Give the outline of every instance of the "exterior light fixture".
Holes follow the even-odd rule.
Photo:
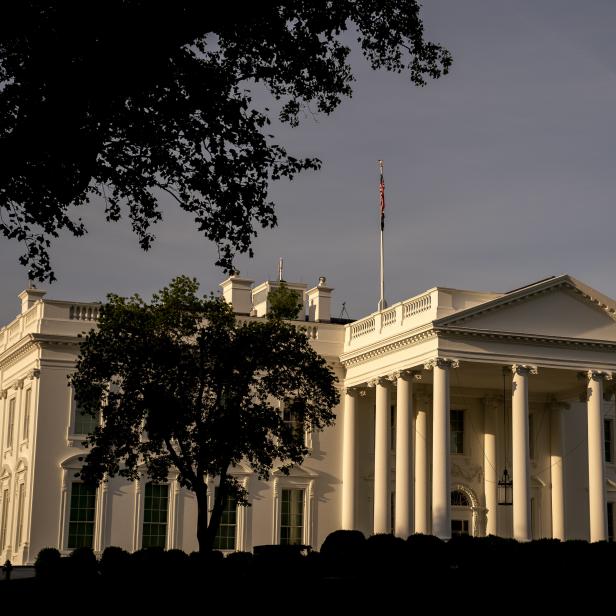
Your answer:
[[[504,432],[504,443],[505,463],[503,472],[501,478],[498,482],[498,505],[510,506],[512,505],[513,495],[512,488],[513,484],[512,479],[507,468],[507,443],[508,439],[507,432],[507,424],[506,419],[507,415],[506,408],[506,376],[508,371],[508,367],[503,367],[503,410]]]

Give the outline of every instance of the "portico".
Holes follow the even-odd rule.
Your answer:
[[[607,539],[606,477],[603,426],[604,384],[616,370],[616,325],[611,304],[598,305],[583,286],[568,277],[558,277],[494,298],[438,288],[347,326],[343,363],[347,369],[344,417],[343,526],[376,533],[391,532],[403,537],[415,531],[450,538],[452,530],[452,485],[462,487],[472,512],[471,534],[495,534],[525,541],[543,536],[567,539],[567,472],[587,477],[589,538],[593,541]],[[556,310],[584,330],[584,337],[558,335],[550,325]],[[513,479],[513,506],[498,506],[497,483],[505,467]],[[585,469],[567,467],[567,439],[587,448]],[[362,439],[368,446],[359,459],[362,428],[370,433]],[[372,525],[367,529],[366,510],[372,510]],[[566,426],[584,425],[567,436]],[[466,303],[467,308],[455,311],[455,302]],[[353,453],[345,444],[354,443]]]

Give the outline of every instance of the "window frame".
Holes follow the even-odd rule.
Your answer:
[[[58,543],[61,554],[68,555],[74,549],[68,547],[70,513],[71,488],[76,476],[83,464],[82,455],[75,455],[62,462],[62,478],[61,509],[59,535]],[[93,549],[95,554],[100,555],[105,546],[103,533],[107,527],[108,510],[108,482],[103,482],[96,488],[95,513],[95,519]]]
[[[302,545],[313,546],[314,540],[315,510],[314,502],[315,486],[315,477],[311,475],[298,475],[280,476],[275,477],[272,488],[273,492],[273,513],[272,536],[272,544],[281,544],[282,490],[295,489],[300,489],[304,491],[303,518]]]
[[[604,417],[604,421],[603,428],[604,432],[603,436],[604,448],[604,460],[606,464],[613,465],[615,464],[614,449],[614,426],[615,422],[612,417]],[[607,433],[609,430],[609,439]]]
[[[237,502],[237,499],[230,495],[225,495],[225,502],[218,531],[214,539],[214,549],[225,552],[227,551],[232,552],[237,550],[238,536],[238,530],[239,506]],[[225,523],[224,528],[231,527],[231,525],[234,529],[233,538],[233,547],[230,548],[226,547],[221,547],[217,544],[219,537],[220,531],[223,526],[224,515],[228,512],[226,508],[227,503],[232,500],[234,504],[234,512],[235,520],[233,525]],[[214,499],[216,496],[216,492],[220,489],[217,485],[214,489]]]
[[[178,533],[183,523],[182,519],[178,520],[178,516],[179,502],[182,489],[177,480],[177,472],[169,473],[167,480],[168,492],[167,524],[165,550],[180,548],[181,547]],[[132,547],[132,552],[137,551],[142,548],[143,542],[143,531],[145,507],[145,489],[147,484],[151,482],[147,474],[145,467],[140,470],[140,476],[134,483],[134,509]]]
[[[141,537],[141,548],[161,547],[167,550],[169,531],[169,514],[171,495],[171,491],[169,482],[165,483],[156,483],[152,481],[147,481],[144,486],[144,500],[143,511],[144,517],[142,522]],[[152,488],[157,487],[162,487],[166,488],[166,494],[165,498],[166,502],[164,528],[165,532],[164,537],[164,541],[162,546],[144,545],[145,537],[146,537],[145,530],[146,524],[157,526],[163,526],[162,522],[146,522],[145,518],[146,514],[146,506],[148,498],[148,487]],[[149,497],[153,499],[153,495]],[[152,536],[151,534],[147,536]]]
[[[14,430],[15,422],[15,417],[17,405],[17,396],[15,393],[8,401],[7,419],[5,437],[4,450],[12,450],[15,436]]]
[[[248,543],[248,530],[252,521],[252,507],[236,505],[236,524],[235,549],[220,549],[220,551],[226,554],[236,551],[246,551],[251,548]],[[239,481],[243,488],[248,494],[247,498],[250,504],[249,480],[253,473],[246,467],[239,465],[230,473],[233,478]],[[210,522],[215,495],[215,492],[219,484],[219,477],[208,477],[207,500],[207,506],[208,510],[207,514],[208,524]]]
[[[73,504],[73,498],[76,486],[84,486],[92,489],[81,481],[72,481],[70,488],[68,518],[68,528],[66,540],[66,548],[69,550],[73,550],[82,547],[88,547],[94,549],[96,538],[97,504],[97,488],[92,488],[93,507],[81,508],[76,508],[77,513],[82,510],[92,510],[92,520],[72,520]],[[82,545],[71,545],[71,524],[79,524],[85,522],[91,525],[92,531],[91,538],[91,545],[84,546]],[[76,536],[80,537],[83,535],[78,535]]]
[[[455,456],[466,456],[468,455],[466,439],[466,409],[460,409],[450,408],[450,449],[449,454]],[[462,418],[462,430],[461,432],[462,436],[461,443],[462,451],[454,451],[453,448],[454,444],[453,433],[454,433],[453,426],[453,413],[460,413]],[[454,432],[458,433],[461,431],[457,430]]]
[[[32,406],[33,386],[31,385],[25,389],[24,396],[23,416],[21,424],[21,442],[23,443],[28,441],[30,434],[31,410]]]

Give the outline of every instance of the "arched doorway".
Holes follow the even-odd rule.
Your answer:
[[[472,535],[472,504],[471,500],[464,490],[454,489],[451,493],[451,532],[452,536],[468,535]]]

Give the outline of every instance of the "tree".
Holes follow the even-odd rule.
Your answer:
[[[94,417],[101,412],[103,420],[86,442],[90,448],[80,474],[85,482],[96,485],[115,475],[137,480],[144,465],[152,481],[167,481],[170,471],[176,471],[179,483],[195,493],[198,507],[197,536],[201,552],[212,548],[227,495],[235,496],[240,504],[246,504],[246,492],[232,476],[233,466],[244,461],[260,478],[267,479],[275,466],[285,472],[302,461],[307,453],[303,437],[280,413],[281,403],[305,429],[320,430],[334,422],[333,408],[339,399],[332,371],[310,345],[304,331],[275,318],[260,320],[237,320],[224,300],[198,297],[196,280],[179,276],[147,303],[138,296],[126,298],[111,294],[101,308],[98,327],[87,334],[82,343],[75,373],[71,379],[80,408]],[[220,478],[210,521],[207,520],[207,476]]]
[[[285,281],[280,281],[279,285],[268,293],[269,311],[269,317],[279,319],[297,319],[299,313],[303,306],[299,292],[289,288]]]
[[[5,236],[24,242],[26,249],[20,260],[38,280],[55,279],[48,252],[51,241],[62,229],[79,236],[87,232],[81,219],[72,217],[73,208],[95,199],[104,204],[107,221],[118,221],[125,208],[142,249],[148,249],[154,238],[152,225],[162,219],[159,203],[161,194],[169,194],[181,209],[193,215],[199,231],[219,246],[218,265],[231,272],[234,253],[249,252],[258,227],[276,226],[275,206],[268,198],[269,182],[321,166],[318,159],[293,157],[269,135],[270,111],[255,107],[251,94],[255,85],[264,86],[279,103],[278,118],[295,126],[305,114],[330,113],[352,92],[353,75],[347,60],[349,49],[342,37],[347,29],[355,30],[359,45],[373,68],[407,73],[416,86],[448,72],[452,58],[446,49],[424,40],[418,0],[284,0],[273,2],[216,4],[193,0],[159,3],[130,0],[93,1],[24,0],[3,11],[0,28],[0,228]]]

